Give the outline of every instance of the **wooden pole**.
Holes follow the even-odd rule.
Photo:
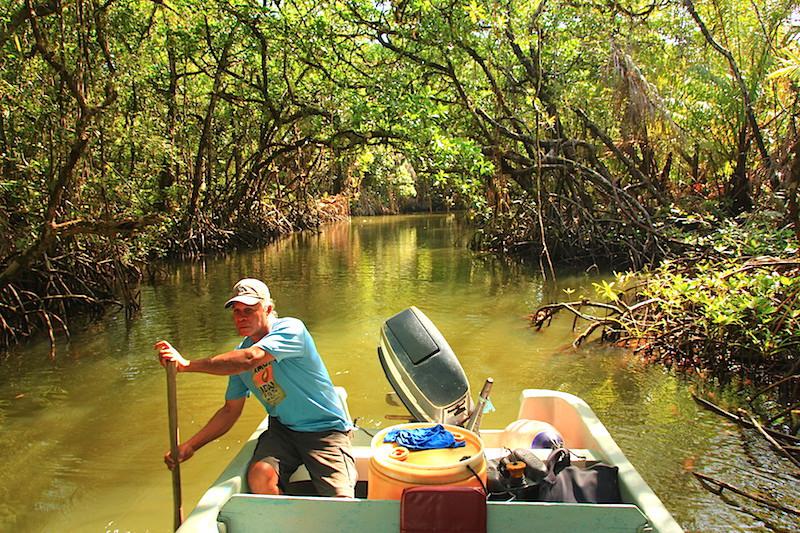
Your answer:
[[[177,389],[176,380],[177,368],[175,362],[168,362],[166,366],[169,427],[170,451],[172,458],[177,462],[172,470],[172,480],[174,511],[174,530],[177,530],[183,521],[182,498],[181,492],[180,469],[180,465],[177,461],[179,454],[178,450],[179,438],[177,400]]]

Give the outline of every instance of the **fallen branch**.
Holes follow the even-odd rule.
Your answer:
[[[746,427],[754,428],[755,426],[748,420],[729,412],[707,400],[701,398],[692,393],[692,397],[696,402],[712,411],[740,424]],[[780,432],[767,428],[763,428],[765,432],[774,437],[782,439],[796,444],[800,444],[800,438],[795,436]]]
[[[759,268],[768,267],[768,268],[785,267],[795,268],[800,266],[800,262],[791,260],[785,260],[771,258],[767,259],[751,260],[741,267],[722,276],[723,280],[728,278],[736,274]]]
[[[723,489],[727,489],[735,493],[762,504],[771,508],[777,509],[800,517],[800,510],[790,507],[785,506],[777,502],[767,499],[713,478],[704,474],[696,472],[691,473],[702,482],[710,483],[719,487],[719,490],[713,490],[707,487],[713,493],[720,495]]]
[[[583,300],[581,301],[550,304],[542,306],[528,317],[536,328],[540,329],[544,322],[548,320],[562,309],[566,309],[578,318],[591,322],[604,321],[609,319],[606,317],[599,317],[583,313],[575,307],[594,307],[602,309],[617,315],[621,315],[625,311],[614,305]]]
[[[796,459],[773,438],[769,435],[757,420],[750,414],[741,409],[739,411],[740,417],[746,414],[753,425],[772,446],[777,451],[787,458],[798,468],[800,468],[800,462]],[[795,470],[792,474],[796,477],[800,477],[800,470]]]
[[[605,320],[601,320],[593,322],[588,328],[573,341],[572,345],[576,348],[578,347],[598,328],[610,325],[615,326],[619,326],[619,321],[612,319]]]

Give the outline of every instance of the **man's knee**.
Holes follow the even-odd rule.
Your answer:
[[[279,477],[278,473],[272,465],[264,461],[256,461],[248,468],[248,484],[251,492],[255,494],[269,494],[274,495],[281,494],[278,485]]]

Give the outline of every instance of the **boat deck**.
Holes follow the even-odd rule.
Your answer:
[[[548,533],[588,533],[657,531],[667,533],[677,533],[683,531],[630,463],[588,406],[578,398],[562,392],[532,390],[523,390],[519,417],[548,421],[560,431],[570,449],[583,458],[572,462],[578,466],[599,461],[618,466],[621,495],[625,504],[610,505],[533,502],[487,502],[487,528],[489,532],[519,533],[535,530],[537,524],[545,525]],[[266,418],[247,443],[203,497],[179,530],[183,532],[246,532],[263,530],[316,532],[345,531],[392,533],[399,531],[400,502],[395,500],[369,500],[366,495],[372,436],[361,430],[354,434],[353,449],[359,480],[354,499],[325,498],[313,496],[313,488],[303,468],[292,477],[288,495],[274,496],[251,495],[245,492],[246,469],[258,436],[266,426]],[[481,434],[488,459],[506,454],[502,441],[503,430],[482,430]],[[549,450],[536,450],[537,455],[544,460]],[[346,407],[346,394],[342,389],[341,394]]]

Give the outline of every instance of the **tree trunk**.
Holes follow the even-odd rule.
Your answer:
[[[166,130],[165,132],[167,140],[170,146],[174,146],[174,140],[177,115],[177,96],[178,78],[174,45],[174,41],[172,33],[168,30],[166,46],[167,50],[169,74],[169,84],[166,95],[167,113]],[[158,196],[155,208],[160,211],[166,207],[166,199],[167,189],[175,183],[175,174],[171,154],[165,154],[162,162],[162,166],[158,181]]]
[[[187,216],[187,227],[190,228],[196,217],[200,201],[200,194],[205,185],[205,175],[203,170],[204,155],[208,153],[208,148],[215,109],[218,102],[224,71],[227,65],[229,52],[233,42],[234,31],[231,31],[217,66],[211,93],[204,120],[192,174],[192,187]]]
[[[747,176],[747,156],[750,146],[750,138],[748,135],[748,126],[746,122],[740,126],[737,144],[736,164],[734,172],[729,181],[726,188],[726,195],[731,201],[731,215],[735,216],[752,209],[753,205],[751,197],[751,185]]]

